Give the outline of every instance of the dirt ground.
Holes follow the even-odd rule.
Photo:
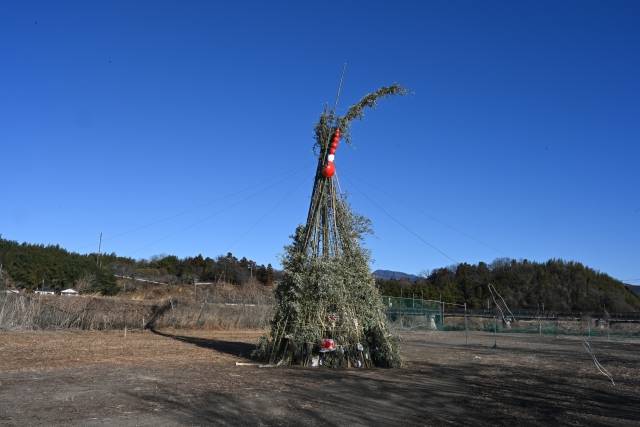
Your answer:
[[[640,343],[593,341],[592,346],[600,362],[614,376],[615,387],[597,370],[579,339],[546,337],[522,334],[498,335],[496,349],[492,334],[472,333],[466,346],[464,332],[403,332],[401,347],[407,366],[394,370],[373,369],[332,371],[319,368],[259,368],[255,366],[236,366],[235,362],[251,362],[245,358],[260,335],[260,331],[195,331],[129,332],[125,338],[122,332],[65,331],[39,332],[0,332],[0,425],[9,425],[277,425],[638,425],[640,418]]]

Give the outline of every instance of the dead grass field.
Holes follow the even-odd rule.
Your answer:
[[[617,383],[613,386],[598,372],[577,338],[540,337],[523,334],[498,335],[498,349],[492,349],[492,334],[472,333],[466,346],[464,332],[416,332],[403,334],[401,347],[407,366],[397,370],[331,370],[290,368],[259,368],[252,366],[235,366],[235,361],[244,361],[261,331],[163,330],[160,335],[149,331],[130,333],[124,338],[122,331],[61,331],[0,332],[0,425],[302,425],[638,425],[640,418],[640,343],[596,341],[592,344],[600,362],[611,372]]]

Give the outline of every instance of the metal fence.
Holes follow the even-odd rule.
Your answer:
[[[434,330],[443,328],[444,312],[444,305],[441,301],[427,300],[419,298],[408,298],[384,296],[382,298],[383,304],[386,310],[388,319],[392,326],[401,328],[422,329]]]
[[[469,310],[465,305],[449,303],[442,301],[383,296],[382,299],[391,327],[398,330],[478,331],[490,332],[495,334],[506,333],[533,334],[549,336],[580,336],[612,340],[617,339],[640,339],[640,312],[622,313],[556,313],[517,309],[513,310],[514,317],[505,319],[494,309]]]

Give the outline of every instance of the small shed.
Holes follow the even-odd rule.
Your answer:
[[[69,288],[62,291],[61,290],[61,295],[66,296],[78,296],[79,292],[71,288]]]
[[[43,295],[55,295],[55,291],[52,289],[46,288],[42,288],[41,289],[37,289],[33,292],[36,294]]]

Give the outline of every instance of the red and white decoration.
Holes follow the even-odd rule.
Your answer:
[[[320,351],[320,352],[324,353],[325,352],[331,352],[336,350],[336,345],[334,340],[325,338],[321,340]]]
[[[337,128],[333,136],[329,149],[329,153],[326,160],[325,164],[322,169],[322,175],[327,178],[331,178],[335,173],[335,166],[334,161],[335,157],[335,153],[339,143],[340,137],[340,130],[341,129]]]

